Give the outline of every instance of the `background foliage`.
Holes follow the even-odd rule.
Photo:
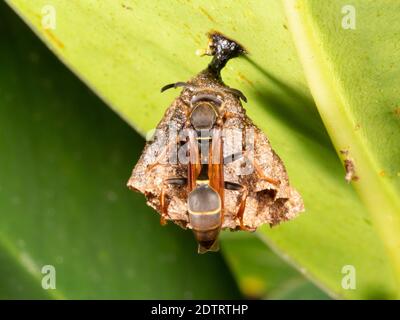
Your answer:
[[[74,2],[62,0],[50,0],[57,13],[57,29],[43,29],[41,10],[49,1],[8,0],[10,4],[63,62],[129,124],[142,134],[155,126],[176,93],[157,94],[162,84],[188,79],[208,63],[193,53],[206,45],[205,32],[215,28],[244,44],[250,53],[247,59],[233,61],[222,74],[227,83],[244,91],[249,100],[247,113],[269,136],[274,147],[286,164],[292,183],[303,195],[308,212],[294,221],[275,228],[260,228],[256,236],[227,233],[223,237],[223,254],[242,292],[251,297],[327,297],[271,253],[266,243],[331,296],[350,298],[394,298],[398,261],[398,175],[399,161],[395,150],[399,150],[397,109],[398,101],[395,36],[400,25],[394,0],[385,7],[371,1],[355,1],[359,20],[356,31],[342,30],[341,23],[343,1],[332,1],[326,6],[319,1],[236,1],[233,6],[224,1],[165,2],[95,1]],[[109,111],[50,55],[3,4],[1,25],[3,61],[10,61],[1,74],[1,151],[1,238],[3,266],[16,276],[5,279],[9,284],[3,295],[45,294],[36,288],[40,280],[40,265],[55,264],[61,276],[54,297],[188,297],[238,297],[238,290],[220,255],[196,256],[191,235],[174,227],[160,228],[155,214],[145,206],[141,195],[128,193],[123,186],[143,145],[143,140]],[[350,149],[360,175],[355,190],[344,182],[344,173],[338,151]],[[354,265],[357,271],[357,290],[344,290],[341,285],[343,265]],[[17,290],[13,282],[24,283],[24,287]]]

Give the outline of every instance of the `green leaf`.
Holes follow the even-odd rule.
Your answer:
[[[311,299],[330,299],[327,295],[308,280],[298,271],[293,268],[282,259],[279,259],[276,254],[266,247],[264,243],[255,234],[245,233],[225,233],[223,238],[224,240],[224,255],[232,270],[237,276],[239,286],[246,298],[253,299],[258,299],[262,298],[271,300],[284,299],[308,300]]]
[[[321,115],[338,152],[345,150],[348,154],[344,156],[352,159],[358,178],[354,186],[371,214],[372,219],[385,245],[400,289],[400,123],[400,94],[398,62],[400,58],[399,47],[400,23],[400,3],[396,1],[387,1],[383,4],[372,0],[352,1],[349,9],[347,1],[334,1],[329,4],[314,0],[285,1],[289,22],[310,87]],[[349,24],[348,19],[354,19],[354,29],[342,27]]]
[[[177,1],[93,1],[83,2],[60,0],[50,0],[56,11],[56,27],[53,31],[43,27],[42,9],[49,1],[41,0],[7,0],[10,4],[55,53],[62,60],[119,114],[142,134],[156,125],[166,108],[178,93],[172,91],[161,96],[158,89],[164,84],[187,79],[205,67],[209,60],[195,55],[196,49],[205,47],[205,32],[215,28],[242,43],[250,53],[247,59],[239,59],[229,64],[223,75],[226,84],[243,90],[250,102],[246,106],[249,115],[269,136],[273,146],[286,164],[292,183],[303,196],[307,212],[295,220],[272,229],[266,227],[259,230],[259,236],[306,275],[332,295],[347,298],[372,298],[393,297],[394,288],[391,265],[380,238],[371,224],[369,214],[350,185],[344,182],[344,170],[315,107],[286,20],[283,6],[280,0],[258,1]],[[346,290],[341,286],[344,265],[354,265],[357,272],[357,290]],[[224,239],[223,247],[234,248],[229,239]],[[238,280],[242,276],[241,269],[236,270]]]
[[[19,20],[9,8],[0,3],[0,59],[3,63],[0,78],[0,298],[12,299],[41,298],[125,298],[151,299],[196,298],[240,298],[234,281],[220,254],[202,256],[196,255],[196,245],[190,233],[183,232],[177,227],[160,228],[158,215],[146,206],[142,195],[132,193],[124,186],[131,167],[139,156],[144,140],[108,109],[56,60]],[[53,265],[56,270],[56,290],[42,290],[43,265]]]

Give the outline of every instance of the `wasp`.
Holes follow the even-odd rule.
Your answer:
[[[165,184],[186,185],[188,190],[187,206],[189,221],[199,246],[198,252],[203,253],[207,251],[218,251],[218,245],[217,238],[223,222],[224,189],[240,191],[244,192],[245,187],[240,184],[224,181],[223,166],[225,161],[223,153],[222,127],[226,114],[224,110],[224,103],[221,97],[222,92],[201,88],[197,88],[185,83],[164,86],[161,91],[178,86],[189,87],[193,94],[185,127],[188,131],[187,139],[189,158],[186,177],[174,177],[165,179]],[[160,197],[162,221],[168,216],[165,190],[164,185]],[[246,198],[245,195],[237,215],[241,222],[241,227],[244,228],[242,219]],[[226,89],[226,91],[244,98],[242,93],[234,89]]]
[[[207,68],[190,81],[168,84],[161,89],[162,92],[172,88],[183,88],[182,93],[171,106],[158,126],[161,133],[154,141],[148,143],[128,182],[129,188],[145,193],[149,204],[161,213],[161,224],[165,224],[167,220],[171,220],[183,227],[191,228],[198,243],[198,253],[218,250],[218,237],[221,229],[226,228],[233,230],[254,230],[260,224],[267,222],[271,225],[290,219],[304,209],[300,195],[289,184],[283,163],[270,146],[267,138],[251,121],[246,115],[240,101],[248,102],[242,91],[226,86],[221,80],[221,71],[229,60],[247,53],[243,46],[216,31],[208,35],[210,40],[206,54],[213,57]],[[229,153],[229,144],[225,139],[224,129],[238,128],[251,129],[255,132],[254,156],[251,162],[254,169],[250,174],[239,176],[234,173],[234,168],[238,166],[239,160],[249,158],[241,148],[241,142],[237,153]],[[185,151],[188,161],[184,163],[179,162],[174,164],[164,161],[171,146],[180,147]],[[162,138],[171,126],[181,134],[166,145]]]

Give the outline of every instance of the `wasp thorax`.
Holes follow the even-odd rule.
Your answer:
[[[196,130],[211,129],[214,125],[216,121],[216,113],[214,108],[210,102],[207,102],[203,101],[198,103],[197,103],[191,113],[190,120],[191,123]]]
[[[189,220],[194,232],[196,239],[199,243],[201,245],[207,249],[210,248],[217,238],[220,229],[221,221],[221,199],[218,193],[206,183],[197,186],[188,196],[188,202]]]

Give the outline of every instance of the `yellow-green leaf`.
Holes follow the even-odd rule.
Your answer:
[[[299,48],[295,24],[288,8],[289,21],[286,20],[284,7],[280,0],[256,1],[121,1],[7,0],[10,4],[55,53],[62,60],[120,115],[142,134],[156,125],[168,105],[177,93],[172,91],[161,96],[158,89],[166,83],[187,79],[205,67],[209,59],[196,56],[196,50],[204,48],[206,43],[205,33],[211,29],[220,31],[242,43],[250,53],[247,59],[239,59],[230,63],[222,75],[226,83],[243,91],[250,101],[246,106],[249,115],[269,136],[273,146],[286,164],[292,183],[303,195],[307,212],[297,219],[273,229],[261,228],[259,233],[273,248],[332,295],[351,298],[391,297],[395,289],[391,272],[393,264],[383,248],[381,238],[372,225],[367,209],[359,199],[353,188],[344,181],[344,170],[315,107],[303,70],[303,63],[309,79],[309,69],[303,58],[299,60],[293,38]],[[324,20],[328,30],[340,28],[340,24],[314,2],[309,2],[315,10],[304,19],[313,26]],[[347,290],[342,286],[343,268],[347,265],[355,266],[357,273],[357,290]],[[335,60],[335,66],[345,73],[331,73],[319,85],[324,88],[333,81],[343,80],[338,75],[346,75],[346,81],[352,82],[341,60]],[[392,210],[397,200],[387,201],[388,183],[384,182],[381,192],[377,186],[371,186],[375,196]],[[360,30],[349,43],[353,43],[356,49],[347,48],[347,52],[360,50],[361,43],[370,37],[371,27]],[[376,171],[371,172],[372,180],[363,177],[367,168],[376,169],[369,166],[370,156],[364,165],[355,153],[361,180],[376,181]],[[56,25],[54,30],[45,24],[49,10],[42,11],[45,5],[54,7]],[[323,29],[319,34],[324,40],[320,46],[332,51],[335,43]],[[367,90],[375,92],[375,99],[388,99],[384,92],[369,85]],[[382,130],[381,141],[391,139],[387,134],[397,127],[392,119],[389,131]],[[354,68],[359,74],[357,89],[367,82],[361,77],[363,69]],[[335,99],[345,93],[333,85],[331,93]],[[350,130],[347,123],[340,123],[343,117],[329,121],[340,122],[339,130]],[[322,105],[314,85],[310,85],[320,110]],[[383,35],[375,39],[372,48],[379,48]],[[337,149],[336,133],[327,125]],[[380,12],[395,21],[395,12]],[[391,175],[395,168],[383,166],[382,170]],[[314,68],[325,72],[325,67],[317,64]],[[231,254],[235,254],[233,246],[226,246]],[[372,72],[380,73],[378,62]],[[393,154],[388,151],[385,156],[392,159]],[[376,148],[367,152],[377,153]],[[341,1],[333,1],[337,7]],[[345,46],[339,50],[346,52]]]

